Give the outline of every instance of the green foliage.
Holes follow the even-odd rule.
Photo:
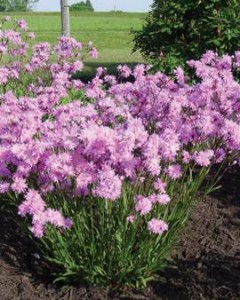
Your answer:
[[[72,4],[70,7],[70,11],[94,11],[94,9],[90,0],[85,1],[87,2],[82,1],[78,3]]]
[[[107,201],[95,198],[90,195],[80,198],[70,198],[66,195],[60,194],[46,196],[47,203],[54,208],[62,210],[64,214],[70,216],[73,221],[72,228],[61,233],[54,227],[48,226],[43,238],[37,240],[36,242],[43,256],[56,265],[55,282],[60,282],[64,284],[82,283],[100,286],[111,286],[118,287],[122,286],[145,287],[149,281],[158,280],[158,272],[166,267],[170,262],[170,254],[178,241],[179,233],[187,221],[196,197],[196,193],[208,174],[210,168],[203,168],[199,173],[195,173],[194,167],[187,167],[184,171],[185,175],[182,180],[169,185],[168,193],[173,199],[167,207],[159,206],[155,208],[154,214],[169,223],[169,230],[162,235],[153,236],[146,228],[146,223],[151,216],[139,217],[132,224],[127,222],[129,211],[134,210],[135,201],[134,195],[143,193],[150,182],[146,182],[145,188],[140,182],[134,187],[127,183],[123,188],[121,197],[117,202]],[[208,184],[205,192],[209,192],[215,187]]]
[[[85,97],[85,94],[83,90],[70,90],[68,94],[69,95],[65,97],[61,100],[60,104],[63,105],[70,103],[73,101],[72,99],[81,101],[82,103],[86,103],[87,101]]]
[[[40,0],[0,0],[0,11],[4,11],[8,12],[13,11],[28,11],[32,9],[33,5],[39,1]]]
[[[144,56],[152,58],[159,58],[160,53],[162,53],[161,60],[168,61],[170,57],[174,57],[174,64],[177,60],[179,64],[190,59],[197,59],[207,50],[215,50],[221,54],[226,53],[232,53],[240,48],[240,4],[239,0],[170,0],[155,0],[152,6],[152,10],[148,15],[141,31],[135,31],[134,42],[134,50],[139,49]]]

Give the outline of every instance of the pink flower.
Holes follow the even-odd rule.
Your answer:
[[[129,223],[133,223],[135,221],[136,217],[133,215],[129,215],[127,218],[127,222]]]
[[[99,181],[94,191],[94,195],[100,197],[107,199],[113,200],[117,200],[120,197],[121,193],[122,182],[118,175],[116,175],[113,169],[112,169],[108,166],[104,166],[104,168],[100,171],[98,177]]]
[[[27,188],[27,184],[25,179],[20,177],[15,177],[14,180],[13,184],[11,186],[12,190],[18,193],[23,193]]]
[[[147,226],[149,231],[152,233],[161,235],[162,234],[166,231],[168,230],[168,226],[163,220],[159,220],[154,218],[149,221]]]
[[[182,154],[183,156],[183,162],[187,164],[189,163],[192,157],[191,157],[190,153],[184,150]]]
[[[96,70],[96,76],[98,77],[105,76],[107,73],[107,68],[105,67],[98,67]]]
[[[43,224],[39,223],[35,223],[31,228],[31,231],[35,237],[39,238],[43,237],[44,233],[44,228]]]
[[[73,89],[78,90],[85,88],[84,87],[84,83],[80,80],[72,80],[72,85]]]
[[[213,158],[214,154],[213,150],[203,150],[205,151],[201,151],[194,153],[194,159],[197,164],[201,166],[205,166],[203,167],[209,166],[211,162],[210,160]]]
[[[215,58],[216,60],[216,53],[212,52],[214,51],[208,50],[207,52],[202,55],[201,62],[208,64],[212,63],[214,60]]]
[[[158,191],[162,193],[166,193],[166,188],[167,184],[160,179],[157,179],[154,183],[154,188]]]
[[[28,28],[27,25],[26,21],[22,19],[23,20],[18,20],[17,22],[17,26],[23,30],[23,31],[27,31]]]
[[[161,169],[160,165],[161,157],[159,154],[159,148],[160,140],[158,135],[157,134],[153,134],[151,135],[150,135],[148,140],[144,146],[144,154],[146,157],[146,159],[144,163],[146,167],[152,175],[159,175]]]
[[[105,75],[104,78],[104,82],[105,82],[112,86],[116,84],[117,82],[116,77],[113,75]]]
[[[134,76],[135,78],[139,78],[145,75],[146,69],[145,65],[143,64],[138,64],[140,65],[136,65],[134,69]]]
[[[9,191],[10,185],[8,182],[0,182],[0,194],[3,194]]]
[[[226,155],[225,151],[221,148],[217,149],[216,148],[215,155],[215,159],[216,163],[221,163],[224,159]]]
[[[151,200],[146,197],[141,196],[137,196],[137,202],[135,206],[136,211],[140,213],[140,215],[145,215],[149,213],[152,209],[152,204]]]
[[[128,78],[132,73],[132,70],[126,65],[119,65],[117,68],[118,71],[120,76],[124,78]]]
[[[94,47],[93,47],[89,50],[89,54],[92,58],[96,59],[98,56],[98,52],[96,48]]]
[[[33,32],[29,32],[31,33],[28,33],[28,38],[32,40],[33,39],[35,39],[35,34]]]
[[[166,173],[169,174],[167,175],[173,179],[179,179],[182,175],[181,166],[177,164],[175,165],[171,165],[166,169]]]
[[[178,84],[183,85],[185,84],[185,79],[187,78],[185,78],[183,69],[181,67],[177,67],[174,71]]]
[[[45,215],[45,222],[48,222],[56,227],[69,228],[72,226],[72,221],[69,219],[64,218],[62,214],[59,211],[49,208],[47,209],[46,209],[44,213]]]
[[[18,210],[18,214],[22,216],[26,216],[27,214],[34,215],[36,214],[44,211],[46,205],[45,203],[38,192],[30,188],[25,196],[25,200],[19,205]]]
[[[159,195],[154,194],[148,197],[151,198],[152,202],[153,203],[157,203],[161,205],[165,205],[171,201],[171,200],[169,196],[170,195],[164,194],[157,194]]]
[[[9,70],[6,68],[0,68],[0,85],[5,84],[8,82],[9,78]]]
[[[71,219],[69,218],[64,218],[64,223],[63,221],[62,227],[65,229],[70,229],[72,227],[73,223]]]

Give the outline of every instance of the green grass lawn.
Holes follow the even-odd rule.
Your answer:
[[[93,60],[89,59],[85,61],[86,65],[84,73],[85,77],[91,77],[94,72],[95,68],[101,65],[105,66],[109,68],[109,72],[113,72],[117,65],[121,63],[126,63],[130,65],[134,65],[145,61],[139,53],[132,53],[132,49],[133,45],[132,41],[133,37],[130,30],[136,30],[140,29],[147,14],[141,13],[125,13],[103,12],[86,12],[78,13],[80,12],[71,13],[71,35],[75,38],[85,43],[89,41],[92,41],[99,51],[99,56],[97,60]],[[30,12],[28,13],[7,13],[13,18],[24,19],[28,22],[29,30],[35,32],[37,42],[42,41],[46,41],[54,43],[61,32],[61,24],[60,13],[36,13]]]

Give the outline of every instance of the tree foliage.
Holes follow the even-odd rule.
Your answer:
[[[86,2],[82,1],[71,5],[70,7],[70,11],[94,11],[94,9],[90,0],[86,0]]]
[[[0,0],[0,11],[27,11],[32,9],[33,5],[39,1],[40,0]]]
[[[133,50],[139,50],[145,57],[155,58],[159,57],[160,52],[162,57],[181,62],[191,58],[198,58],[208,49],[214,50],[221,54],[224,53],[231,53],[240,48],[240,0],[155,0],[143,26],[142,30],[135,32],[134,41],[135,45]]]

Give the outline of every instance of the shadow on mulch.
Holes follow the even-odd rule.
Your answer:
[[[240,300],[240,169],[235,169],[225,175],[222,181],[222,189],[214,193],[211,197],[207,197],[195,206],[191,218],[182,235],[180,244],[173,256],[176,264],[161,273],[162,281],[154,283],[147,289],[143,291],[138,291],[127,289],[123,292],[113,292],[106,289],[81,287],[57,288],[50,284],[49,278],[46,278],[47,266],[42,263],[33,244],[21,235],[21,230],[14,225],[11,215],[4,212],[0,209],[0,300],[44,300],[49,299],[54,300],[75,300],[79,299],[104,300],[129,299],[184,300],[219,299]]]

